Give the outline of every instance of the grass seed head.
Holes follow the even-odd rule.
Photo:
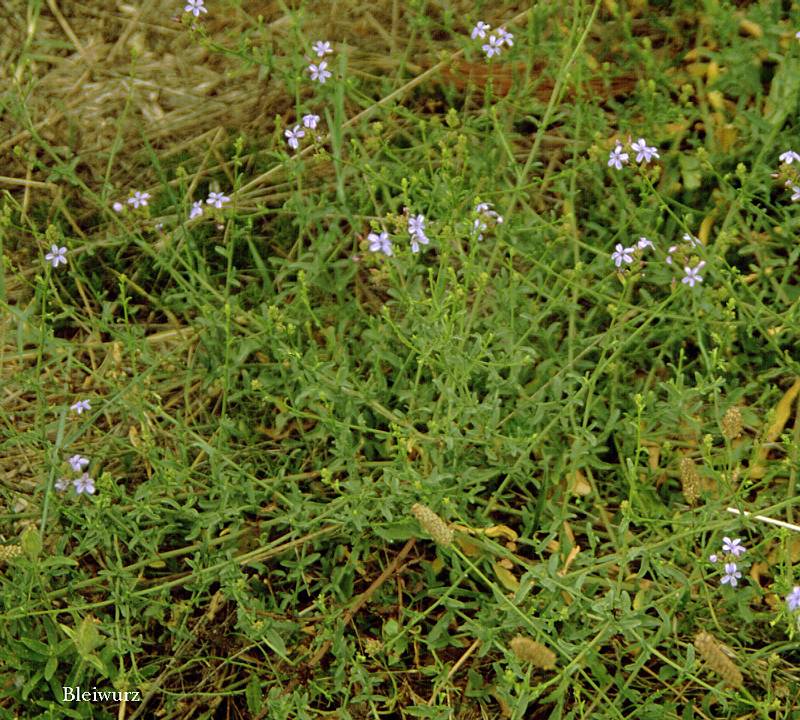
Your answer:
[[[530,662],[535,666],[544,669],[555,669],[556,657],[552,651],[542,644],[528,637],[519,635],[513,638],[510,642],[510,648],[517,658],[523,661]]]
[[[742,433],[742,418],[740,408],[733,406],[728,409],[722,419],[722,430],[724,438],[731,440],[738,438]]]
[[[699,498],[700,484],[700,478],[693,460],[688,457],[682,457],[680,461],[680,474],[682,486],[682,492],[686,500],[690,505],[694,505]]]
[[[426,531],[437,544],[446,547],[451,545],[453,541],[453,531],[445,521],[427,506],[417,503],[412,506],[411,511],[422,527]]]
[[[725,653],[715,638],[705,631],[701,631],[695,636],[694,646],[707,665],[725,681],[729,686],[737,688],[743,687],[743,677],[741,672],[735,664]]]

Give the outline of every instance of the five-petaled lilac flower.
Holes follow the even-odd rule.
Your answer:
[[[284,134],[290,147],[295,150],[299,148],[299,139],[305,136],[305,132],[299,125],[295,125],[293,129],[286,129]]]
[[[333,53],[330,41],[316,41],[312,46],[313,51],[321,58],[328,54]]]
[[[84,411],[87,411],[91,409],[91,405],[89,400],[80,400],[70,406],[70,409],[74,411],[79,415]]]
[[[94,480],[85,471],[82,476],[73,480],[73,484],[77,494],[85,493],[88,494],[95,494],[95,487]]]
[[[425,219],[423,215],[420,214],[410,217],[408,221],[408,231],[411,235],[415,235],[421,238],[425,237]]]
[[[724,536],[722,548],[725,553],[731,554],[738,558],[746,552],[746,548],[742,544],[742,540],[737,538],[733,539]]]
[[[311,80],[318,81],[322,84],[324,84],[328,78],[332,77],[332,73],[326,69],[328,64],[327,61],[321,61],[318,65],[312,64],[309,65],[308,70],[311,73]]]
[[[682,237],[683,241],[689,243],[693,247],[700,247],[702,244],[700,239],[688,233],[684,233]]]
[[[45,259],[50,262],[53,268],[57,268],[61,263],[66,264],[67,262],[66,258],[67,248],[65,247],[59,247],[55,244],[53,244],[49,253],[45,255]]]
[[[794,611],[800,608],[800,586],[795,586],[791,592],[785,597],[789,611]]]
[[[617,170],[621,170],[623,164],[627,164],[629,157],[628,153],[623,152],[623,148],[621,144],[618,143],[615,147],[609,154],[608,167],[615,167]]]
[[[800,154],[792,150],[787,150],[780,155],[779,158],[780,161],[787,164],[791,164],[795,161],[800,162]]]
[[[651,240],[650,240],[644,236],[640,236],[640,237],[637,243],[637,247],[642,250],[649,247],[654,249],[654,246]]]
[[[207,201],[206,201],[208,205],[212,205],[217,208],[222,208],[223,204],[230,201],[229,197],[220,192],[210,192]]]
[[[638,142],[631,143],[631,149],[637,153],[636,158],[636,162],[640,163],[644,160],[645,163],[649,163],[653,158],[659,159],[660,157],[656,147],[648,147],[644,138],[639,138]]]
[[[146,192],[135,191],[132,197],[128,198],[127,203],[131,205],[136,209],[148,205],[148,199],[150,198],[150,194]]]
[[[89,464],[89,460],[77,454],[69,458],[68,462],[73,470],[76,472],[80,472],[83,468]]]
[[[509,47],[513,47],[513,34],[509,33],[503,26],[497,30],[497,34],[499,39],[499,43],[507,45]]]
[[[189,219],[192,220],[202,215],[203,213],[203,205],[202,200],[198,200],[193,202],[192,207],[189,214]]]
[[[473,40],[477,38],[485,39],[486,35],[486,31],[490,29],[490,25],[482,21],[478,21],[474,28],[472,29],[471,33],[471,37]]]
[[[387,232],[383,230],[380,234],[372,233],[368,234],[369,248],[371,252],[382,252],[388,256],[393,256],[392,243]]]
[[[703,277],[699,273],[705,264],[705,261],[700,261],[696,267],[691,268],[684,266],[685,275],[682,279],[682,283],[687,284],[692,288],[698,283],[703,283]]]
[[[488,44],[483,44],[482,47],[483,50],[486,54],[487,58],[490,58],[501,53],[502,48],[502,44],[495,35],[490,35]]]
[[[184,8],[184,12],[188,12],[192,13],[195,17],[199,17],[201,13],[206,13],[208,12],[204,5],[204,0],[187,0],[187,3]]]
[[[617,267],[620,268],[623,262],[628,264],[632,263],[634,248],[630,247],[624,247],[621,243],[617,243],[615,247],[615,252],[611,254],[611,258]]]
[[[742,573],[738,571],[736,563],[725,563],[725,573],[721,579],[721,583],[724,584],[730,583],[731,587],[736,587],[738,584],[738,578],[742,578]]]
[[[305,127],[312,130],[316,129],[318,124],[320,120],[319,116],[315,114],[307,114],[302,117],[302,122]]]
[[[64,492],[69,485],[69,480],[63,477],[56,480],[54,485],[56,490],[59,492]]]

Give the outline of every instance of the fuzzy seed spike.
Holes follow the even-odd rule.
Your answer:
[[[535,666],[547,670],[554,669],[556,664],[556,656],[552,651],[542,644],[528,637],[519,635],[510,640],[509,646],[518,659],[531,663]]]
[[[453,541],[453,531],[445,521],[432,510],[428,507],[419,503],[412,505],[411,511],[422,527],[431,537],[437,544],[446,547],[451,545]]]
[[[723,679],[730,687],[743,688],[743,677],[741,672],[735,664],[724,652],[714,637],[705,631],[701,631],[695,636],[694,645],[700,655],[709,667]]]

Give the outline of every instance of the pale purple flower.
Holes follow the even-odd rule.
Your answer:
[[[780,155],[779,158],[780,161],[787,164],[791,164],[795,161],[800,162],[800,154],[792,150],[787,150]]]
[[[80,400],[70,406],[70,409],[74,411],[79,415],[84,411],[87,411],[91,409],[90,400]]]
[[[56,480],[54,485],[56,490],[59,492],[64,492],[68,488],[69,484],[69,480],[63,477]]]
[[[682,237],[683,241],[689,243],[693,247],[700,247],[702,244],[700,240],[696,237],[688,233],[684,233]]]
[[[295,150],[299,148],[299,139],[305,136],[305,132],[299,125],[295,125],[293,129],[286,129],[284,134],[290,147]]]
[[[420,250],[420,244],[425,245],[429,244],[429,239],[424,235],[412,235],[410,241],[412,253],[418,253]]]
[[[132,197],[128,198],[127,203],[131,205],[136,209],[143,207],[148,205],[148,199],[150,198],[150,194],[146,192],[135,191]]]
[[[787,603],[789,611],[794,611],[800,608],[800,586],[794,586],[793,590],[785,598]],[[800,36],[800,32],[798,35]]]
[[[206,201],[208,205],[212,205],[218,209],[222,208],[223,204],[230,201],[229,197],[220,192],[210,192],[207,201]]]
[[[673,261],[672,258],[672,253],[674,253],[677,249],[677,245],[673,245],[668,248],[668,253],[666,259],[666,263],[671,265]]]
[[[484,39],[486,36],[486,31],[490,29],[490,25],[479,20],[473,29],[472,28],[471,37],[473,40],[479,38]]]
[[[618,143],[615,147],[609,154],[608,167],[614,167],[618,170],[622,170],[622,165],[628,163],[629,156],[628,153],[624,153],[622,145]]]
[[[321,58],[328,54],[333,53],[330,41],[316,41],[312,46],[313,51]]]
[[[477,233],[477,238],[480,242],[483,238],[482,232],[487,230],[487,225],[479,219],[475,219],[473,225],[473,233]]]
[[[504,44],[509,47],[513,47],[513,34],[509,33],[503,26],[497,30],[497,32],[500,44]]]
[[[642,250],[649,247],[654,249],[654,246],[651,240],[650,240],[644,236],[640,236],[640,237],[637,243],[637,247]]]
[[[77,494],[85,493],[86,494],[95,494],[95,487],[94,480],[85,471],[82,476],[73,480],[73,484]]]
[[[615,252],[612,253],[611,258],[619,269],[623,263],[623,262],[628,264],[632,263],[633,259],[634,248],[630,247],[624,247],[621,243],[617,243],[615,247]]]
[[[425,219],[423,215],[420,214],[410,217],[408,221],[408,232],[412,235],[416,235],[421,237],[425,237]]]
[[[118,201],[116,201],[112,204],[112,208],[116,213],[120,213],[125,209],[123,204]]]
[[[476,213],[485,215],[485,216],[493,218],[497,224],[502,224],[504,220],[502,216],[492,209],[491,203],[483,202],[476,205],[475,210]]]
[[[89,460],[77,454],[72,456],[67,460],[74,472],[80,472],[83,468],[89,464]]]
[[[332,77],[332,73],[326,69],[328,64],[327,61],[321,61],[318,65],[312,64],[309,65],[308,70],[311,73],[311,80],[318,81],[322,84],[324,84],[328,78]]]
[[[59,247],[55,244],[52,244],[49,253],[45,255],[45,259],[50,262],[53,268],[57,268],[61,263],[66,264],[67,262],[66,258],[67,248],[65,247]]]
[[[208,12],[204,5],[204,0],[187,0],[187,3],[184,8],[184,12],[188,12],[192,13],[195,17],[199,17],[201,13],[206,13]]]
[[[502,42],[498,40],[497,36],[490,35],[488,44],[483,44],[482,47],[483,50],[486,54],[487,58],[490,58],[501,53],[502,47]]]
[[[320,120],[320,116],[313,114],[307,114],[302,117],[302,122],[305,127],[313,130],[316,129],[318,124]]]
[[[725,553],[731,554],[738,558],[746,552],[746,548],[742,545],[742,541],[738,538],[732,539],[728,537],[723,537],[723,544],[722,548]]]
[[[370,243],[369,249],[373,252],[382,252],[388,256],[393,256],[392,244],[388,234],[385,230],[379,234],[373,233],[368,234],[368,240]]]
[[[800,31],[798,31],[795,36],[796,39],[800,40]]]
[[[742,573],[738,571],[736,563],[725,563],[725,573],[720,580],[722,584],[728,584],[735,588],[738,584],[738,578],[742,578]]]
[[[653,158],[659,159],[660,157],[656,147],[648,147],[644,138],[639,138],[638,142],[631,143],[631,149],[637,153],[636,160],[639,164],[644,160],[645,163],[649,163]]]
[[[793,193],[791,197],[791,201],[795,202],[800,200],[800,186],[795,184],[790,181],[786,181],[786,186],[790,188]]]
[[[700,261],[696,267],[691,268],[684,266],[685,275],[682,279],[682,283],[687,284],[692,288],[698,283],[702,283],[704,278],[698,274],[705,264],[705,261]]]
[[[202,200],[198,200],[193,202],[192,207],[189,214],[189,219],[192,220],[202,215],[203,213],[203,204]]]
[[[717,562],[719,558],[718,558],[717,554],[712,554],[709,556],[709,560],[711,563],[715,563]]]

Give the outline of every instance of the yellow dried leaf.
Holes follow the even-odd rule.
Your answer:
[[[792,409],[792,404],[800,391],[800,378],[798,378],[776,405],[772,422],[767,429],[765,435],[765,441],[756,452],[756,458],[750,470],[750,479],[761,479],[766,473],[765,461],[767,457],[768,449],[766,445],[777,440],[790,416]]]
[[[722,93],[718,91],[714,90],[707,93],[707,98],[709,103],[713,109],[720,112],[724,110],[724,97]]]
[[[512,529],[505,525],[497,525],[485,529],[484,534],[488,537],[492,538],[501,537],[505,537],[510,541],[515,542],[518,538],[518,534]]]
[[[774,418],[766,433],[766,438],[768,442],[773,442],[778,439],[785,426],[791,413],[792,404],[794,400],[800,392],[800,378],[798,378],[781,399],[776,406]]]
[[[698,233],[698,237],[704,246],[708,245],[708,241],[711,228],[713,224],[715,213],[713,211],[705,217],[701,223]]]
[[[764,33],[760,25],[746,18],[742,18],[740,21],[740,29],[755,38],[762,38]]]
[[[496,576],[502,585],[508,590],[515,592],[519,589],[520,585],[519,581],[512,572],[499,563],[494,563],[493,568]]]
[[[568,489],[571,494],[582,497],[589,495],[592,491],[592,487],[588,482],[584,473],[579,469],[568,475],[567,480]]]
[[[706,74],[707,67],[707,63],[703,62],[695,62],[687,65],[686,69],[688,73],[691,77],[698,78],[703,78]]]

